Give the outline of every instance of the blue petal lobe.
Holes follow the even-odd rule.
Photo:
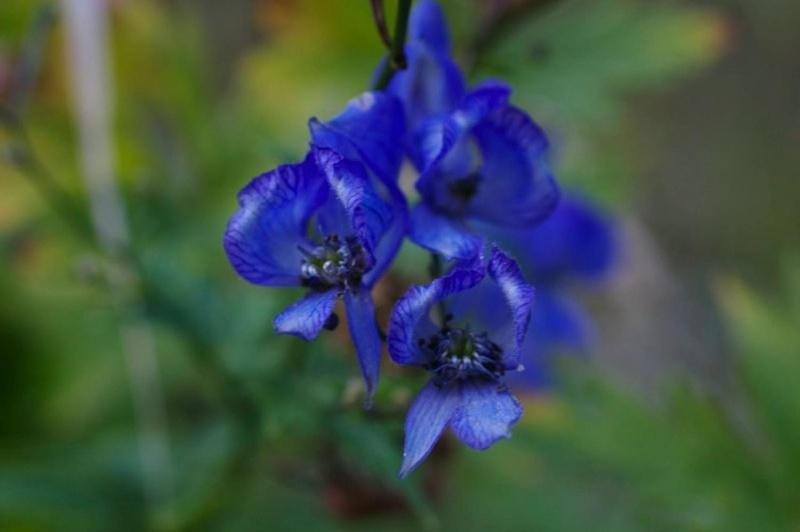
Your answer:
[[[469,206],[469,213],[477,218],[497,224],[520,227],[535,224],[546,218],[557,205],[559,196],[558,188],[546,160],[547,140],[542,130],[524,112],[511,106],[507,106],[490,113],[473,130],[483,157],[480,173],[483,179]]]
[[[444,15],[438,3],[432,0],[421,0],[414,7],[409,18],[409,27],[408,32],[409,40],[420,41],[434,51],[445,54],[449,53],[450,49],[450,40]]]
[[[457,386],[450,386],[442,388],[430,381],[420,392],[408,411],[405,424],[405,435],[403,455],[403,459],[399,474],[400,478],[405,477],[425,459],[431,451],[434,445],[460,405],[461,397]]]
[[[302,256],[298,248],[305,243],[306,226],[311,215],[325,200],[328,190],[323,176],[319,173],[313,160],[307,158],[303,163],[284,165],[257,177],[241,190],[238,197],[240,208],[229,221],[224,238],[224,247],[230,261],[237,273],[252,283],[273,286],[289,286],[298,284]]]
[[[364,93],[349,102],[342,113],[329,121],[323,122],[313,117],[309,122],[312,146],[332,149],[348,159],[362,161],[387,185],[394,185],[398,177],[403,154],[403,145],[401,141],[405,131],[404,111],[401,102],[392,95],[374,91]]]
[[[487,268],[489,275],[497,284],[502,292],[507,304],[511,310],[513,329],[513,342],[504,348],[504,362],[509,369],[515,368],[519,365],[521,350],[529,325],[534,298],[534,288],[526,282],[517,263],[496,247],[493,247]]]
[[[463,98],[466,90],[466,85],[463,75],[457,65],[445,54],[436,52],[420,41],[412,41],[406,46],[407,68],[395,74],[387,89],[388,92],[398,97],[403,103],[406,115],[406,131],[412,134],[426,118],[434,114],[449,113],[455,110]]]
[[[419,349],[417,342],[419,338],[428,336],[437,329],[428,317],[431,307],[444,298],[476,286],[483,279],[485,274],[482,267],[478,267],[473,263],[467,263],[463,266],[457,267],[446,275],[426,285],[413,285],[395,305],[390,318],[387,345],[390,356],[397,364],[423,365],[428,362],[427,355]]]
[[[313,340],[318,335],[326,321],[332,312],[337,298],[336,290],[328,290],[323,292],[310,292],[304,297],[288,307],[273,320],[273,324],[277,332],[281,334],[290,334],[308,341]]]
[[[506,107],[511,93],[511,89],[506,83],[495,80],[487,80],[474,87],[465,97],[454,117],[459,125],[465,130],[469,129],[481,121],[492,112]]]
[[[410,237],[413,242],[431,251],[439,253],[449,259],[467,260],[476,256],[480,251],[483,243],[481,238],[469,231],[462,221],[437,213],[424,203],[420,203],[413,208],[411,214],[411,228]]]
[[[521,362],[525,371],[506,373],[506,381],[514,390],[521,391],[539,390],[550,385],[552,380],[550,366],[555,356],[562,354],[584,355],[589,348],[595,333],[590,318],[578,304],[551,291],[539,288],[537,292],[536,302],[532,311],[530,328],[523,345]]]
[[[315,148],[313,152],[320,167],[325,175],[337,201],[326,206],[320,217],[320,224],[326,233],[336,233],[356,236],[369,253],[372,260],[375,247],[391,223],[392,212],[387,204],[377,196],[371,186],[363,166],[358,162],[342,158],[339,153],[328,149]]]
[[[347,312],[348,325],[352,340],[355,346],[360,367],[365,383],[367,397],[366,402],[367,407],[370,405],[375,392],[379,376],[381,347],[381,342],[375,317],[375,310],[372,298],[368,290],[363,289],[356,293],[346,292],[344,299]]]
[[[363,284],[367,287],[372,287],[380,278],[393,261],[404,239],[409,232],[410,222],[408,207],[404,194],[396,187],[387,187],[388,193],[390,197],[391,221],[385,229],[382,236],[377,244],[374,252],[375,258],[375,264],[371,270],[364,275]]]
[[[510,437],[510,429],[521,417],[523,410],[519,402],[510,394],[506,388],[490,381],[476,380],[465,380],[460,383],[460,389],[461,397],[460,406],[453,416],[450,426],[458,438],[473,449],[484,450],[488,448],[498,440]]]
[[[536,281],[550,283],[569,276],[576,276],[590,280],[601,277],[610,270],[617,253],[615,230],[613,222],[594,205],[573,195],[565,195],[552,215],[540,225],[531,231],[527,232],[529,236],[523,240],[517,238],[519,250],[518,256],[526,269],[530,269]]]

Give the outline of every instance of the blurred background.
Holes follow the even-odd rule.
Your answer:
[[[789,0],[638,1],[634,0],[444,0],[459,60],[473,80],[499,75],[515,86],[514,100],[550,132],[560,183],[590,199],[615,218],[621,247],[612,274],[601,283],[570,288],[595,319],[596,338],[590,357],[555,357],[553,386],[524,394],[526,413],[510,439],[478,454],[445,438],[429,461],[405,482],[395,479],[401,456],[402,416],[420,381],[386,364],[375,409],[361,410],[358,374],[347,335],[333,333],[311,344],[273,334],[270,320],[295,294],[249,286],[229,268],[220,243],[226,220],[236,208],[235,194],[252,176],[305,153],[308,117],[330,118],[366,86],[383,52],[367,2],[308,0],[2,0],[0,9],[0,530],[43,530],[800,530],[800,180],[800,3]],[[383,289],[382,313],[410,281],[425,279],[419,252],[408,245]]]

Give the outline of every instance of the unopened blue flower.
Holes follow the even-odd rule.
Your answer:
[[[564,351],[583,354],[590,347],[594,333],[592,320],[578,300],[570,293],[576,285],[593,285],[605,279],[611,271],[619,252],[615,226],[611,218],[590,202],[573,194],[565,194],[553,214],[540,225],[532,229],[495,231],[491,236],[514,254],[525,276],[537,288],[537,303],[532,311],[531,326],[522,349],[522,362],[526,370],[511,377],[510,384],[530,388],[537,388],[550,383],[549,366],[554,353]],[[480,309],[490,309],[499,304],[499,298],[491,299],[492,294],[484,294]]]
[[[463,76],[450,58],[450,43],[442,14],[437,2],[426,0],[415,5],[409,26],[408,69],[395,75],[387,90],[404,101],[408,123],[407,152],[421,174],[415,185],[422,199],[412,210],[411,239],[421,246],[450,258],[467,259],[476,255],[482,246],[482,239],[470,224],[476,220],[506,227],[530,227],[548,216],[558,201],[558,189],[547,163],[548,142],[542,129],[523,111],[509,104],[510,88],[502,82],[488,81],[467,90]]]
[[[401,154],[390,139],[398,134],[396,127],[403,122],[400,106],[393,97],[369,92],[349,104],[344,113],[327,124],[312,119],[312,147],[303,162],[281,166],[257,177],[239,193],[239,209],[230,220],[224,239],[224,246],[231,264],[240,275],[252,283],[269,286],[301,286],[307,288],[307,294],[276,317],[273,322],[277,331],[312,341],[330,321],[336,300],[343,297],[348,316],[348,323],[370,399],[378,380],[381,344],[370,290],[394,258],[406,229],[405,202],[396,196],[396,176]]]
[[[457,437],[473,449],[485,450],[499,439],[508,437],[511,428],[521,416],[522,408],[503,383],[503,374],[520,368],[520,349],[527,330],[533,299],[533,289],[523,279],[517,264],[495,247],[486,266],[478,258],[423,286],[413,286],[395,305],[390,321],[387,344],[390,355],[395,362],[425,368],[431,373],[431,378],[412,404],[406,417],[404,452],[400,475],[405,476],[427,456],[446,427],[450,427]],[[457,297],[469,298],[477,286],[496,293],[502,304],[492,310],[498,318],[490,328],[476,314],[454,312],[445,316],[436,325],[430,318],[431,309],[445,305]]]

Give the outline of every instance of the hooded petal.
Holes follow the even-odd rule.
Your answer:
[[[409,409],[406,419],[403,459],[399,475],[402,479],[421,463],[431,451],[434,445],[460,405],[461,397],[458,386],[439,387],[431,381],[422,389]]]
[[[460,406],[453,416],[451,423],[451,428],[458,438],[473,449],[484,450],[488,448],[498,440],[510,437],[510,429],[521,417],[523,410],[521,405],[509,392],[504,386],[499,386],[495,382],[480,380],[465,380],[460,383],[460,391],[461,397]]]
[[[520,227],[535,224],[546,218],[554,209],[558,201],[558,188],[545,159],[548,143],[543,131],[523,111],[508,105],[491,113],[473,129],[483,160],[479,171],[482,178],[481,184],[469,206],[469,215],[496,224]]]
[[[443,54],[448,54],[450,51],[450,39],[444,15],[437,1],[431,0],[420,0],[414,7],[410,15],[409,20],[408,36],[410,41],[418,41],[425,44],[430,50]]]
[[[446,53],[437,52],[421,41],[411,40],[406,47],[407,68],[395,74],[386,90],[402,101],[405,112],[407,133],[413,133],[425,119],[433,115],[453,112],[462,100],[466,91],[466,85],[463,75],[458,67]],[[380,65],[376,72],[380,72],[384,65]]]
[[[370,406],[378,381],[380,365],[381,342],[375,317],[375,309],[369,290],[361,289],[358,293],[346,292],[344,299],[347,311],[348,325],[352,340],[355,346],[360,366],[365,383],[367,396],[366,405]]]
[[[333,310],[338,295],[334,289],[321,292],[311,291],[304,297],[288,307],[275,318],[273,322],[276,331],[281,334],[290,334],[308,341],[313,340],[319,333]]]
[[[591,203],[573,196],[566,195],[552,215],[540,225],[525,234],[530,234],[523,240],[517,239],[518,255],[524,267],[530,270],[534,278],[540,282],[551,283],[570,276],[575,276],[589,280],[599,278],[610,270],[616,255],[616,243],[613,222]]]
[[[302,257],[298,248],[305,243],[307,222],[314,211],[322,205],[328,193],[327,184],[311,158],[307,158],[303,163],[284,165],[257,177],[240,192],[238,197],[240,208],[230,219],[224,238],[224,247],[230,261],[237,273],[252,283],[273,286],[283,286],[298,285]]]
[[[504,362],[509,369],[517,368],[520,361],[521,350],[529,325],[534,298],[534,288],[525,281],[517,263],[497,248],[493,247],[487,268],[490,276],[497,284],[505,299],[506,304],[510,307],[513,326],[513,335],[511,344],[504,347]]]
[[[396,302],[390,318],[387,345],[391,358],[399,364],[423,365],[428,361],[426,355],[418,347],[417,340],[434,332],[438,328],[430,321],[429,314],[431,307],[444,298],[475,286],[482,280],[485,274],[482,267],[478,268],[473,263],[462,267],[458,267],[446,275],[435,280],[429,284],[412,286],[401,299]]]
[[[370,90],[349,102],[343,112],[328,122],[322,122],[313,117],[309,122],[312,145],[322,148],[332,149],[348,159],[364,162],[383,182],[392,187],[397,181],[403,154],[403,140],[405,132],[404,113],[400,100],[391,95]]]
[[[467,260],[477,255],[480,251],[483,243],[480,237],[470,232],[462,221],[436,212],[423,202],[412,208],[411,219],[411,228],[410,237],[413,242],[431,251],[439,253],[449,259]]]

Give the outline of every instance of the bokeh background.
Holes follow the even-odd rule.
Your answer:
[[[573,288],[597,322],[591,355],[554,357],[554,386],[525,394],[526,413],[510,439],[480,454],[445,439],[418,473],[398,482],[402,415],[419,382],[387,363],[375,409],[363,412],[353,351],[345,335],[331,334],[312,344],[272,334],[270,319],[294,295],[248,285],[233,274],[222,252],[221,236],[238,190],[252,175],[304,154],[308,116],[332,117],[351,96],[364,90],[383,52],[367,2],[308,0],[2,0],[0,12],[0,530],[710,530],[800,530],[800,81],[800,3],[789,0],[638,1],[634,0],[444,0],[459,59],[474,80],[499,75],[515,85],[514,100],[546,128],[553,140],[555,169],[562,184],[593,200],[616,219],[621,247],[612,275],[600,284]],[[420,253],[407,245],[383,290],[382,313],[408,283],[425,278]]]

